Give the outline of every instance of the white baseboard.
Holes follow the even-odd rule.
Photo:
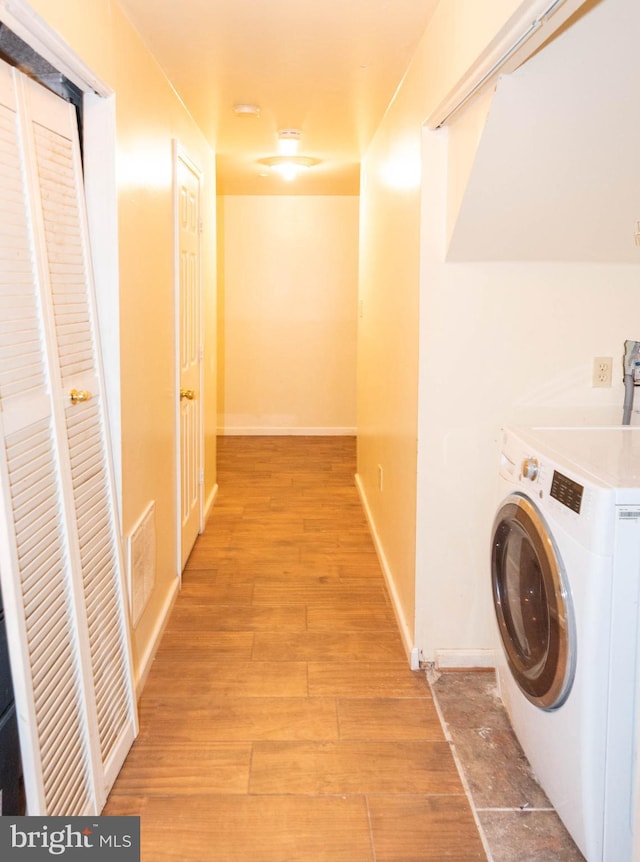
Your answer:
[[[227,426],[217,429],[218,436],[356,436],[356,427],[272,427],[266,426],[262,427],[238,426],[232,427]]]
[[[207,522],[213,508],[217,494],[220,486],[216,483],[213,487],[205,502],[204,506],[203,517],[203,526],[206,527]]]
[[[390,567],[386,558],[382,544],[376,529],[372,514],[360,476],[356,473],[355,480],[367,521],[389,593],[405,650],[411,667],[415,662],[416,654],[410,627],[404,615]]]
[[[496,668],[496,654],[494,650],[488,649],[465,650],[463,649],[442,649],[435,652],[435,664],[438,669],[469,668]]]
[[[172,583],[168,591],[161,611],[157,618],[151,637],[137,667],[137,673],[135,682],[136,696],[139,699],[142,693],[145,683],[162,636],[178,593],[180,584],[179,578],[176,577]]]
[[[412,671],[420,671],[420,653],[419,648],[415,646],[411,648],[410,657],[410,667]]]

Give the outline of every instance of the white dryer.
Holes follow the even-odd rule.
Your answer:
[[[628,862],[632,858],[636,745],[634,730],[636,705],[640,571],[640,428],[537,428],[504,431],[500,465],[500,499],[492,533],[492,590],[502,648],[497,670],[500,689],[515,732],[538,779],[588,862]]]

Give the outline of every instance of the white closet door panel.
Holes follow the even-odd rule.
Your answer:
[[[136,734],[135,701],[132,685],[119,539],[110,477],[102,385],[85,213],[76,119],[73,108],[34,84],[28,93],[34,116],[33,137],[41,200],[42,220],[53,315],[53,331],[59,364],[60,401],[65,404],[64,419],[83,585],[101,756],[106,775],[105,782],[109,788],[121,766],[121,749],[127,750]],[[72,388],[90,391],[90,400],[73,405],[67,395]]]

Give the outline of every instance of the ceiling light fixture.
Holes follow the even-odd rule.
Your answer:
[[[296,156],[286,156],[282,155],[265,158],[259,160],[259,164],[265,165],[282,176],[285,180],[290,181],[296,178],[300,172],[308,169],[319,163],[318,159],[308,157]]]
[[[278,153],[285,156],[294,156],[297,154],[299,145],[301,138],[301,131],[297,129],[283,129],[278,134],[278,146],[277,144]]]
[[[233,105],[233,110],[236,116],[245,117],[259,117],[261,108],[258,105],[246,103],[242,103]]]

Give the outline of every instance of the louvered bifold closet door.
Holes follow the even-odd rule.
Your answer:
[[[76,116],[73,107],[33,82],[28,82],[30,113],[33,118],[33,136],[53,320],[53,330],[58,359],[58,373],[53,385],[65,407],[64,420],[67,447],[70,459],[73,500],[79,538],[82,582],[87,616],[92,674],[95,688],[99,743],[106,783],[110,788],[134,739],[136,728],[124,584],[107,441],[107,429],[93,295]],[[88,401],[71,402],[69,394],[73,389],[90,394]]]
[[[62,468],[58,454],[45,342],[37,260],[34,254],[34,241],[14,74],[4,63],[0,68],[1,103],[0,180],[2,188],[0,207],[0,423],[3,445],[0,450],[2,501],[0,556],[3,596],[23,754],[25,781],[29,794],[29,808],[56,814],[66,813],[67,806],[83,813],[96,806],[83,673],[75,604],[71,580],[71,551],[67,537],[62,489]]]
[[[19,725],[29,814],[72,815],[98,813],[137,730],[118,542],[111,495],[91,297],[82,210],[77,134],[73,108],[0,62],[0,571]],[[70,411],[66,367],[77,389],[93,386],[92,411]],[[71,356],[88,354],[90,361],[78,364]],[[54,117],[67,116],[64,132]]]

